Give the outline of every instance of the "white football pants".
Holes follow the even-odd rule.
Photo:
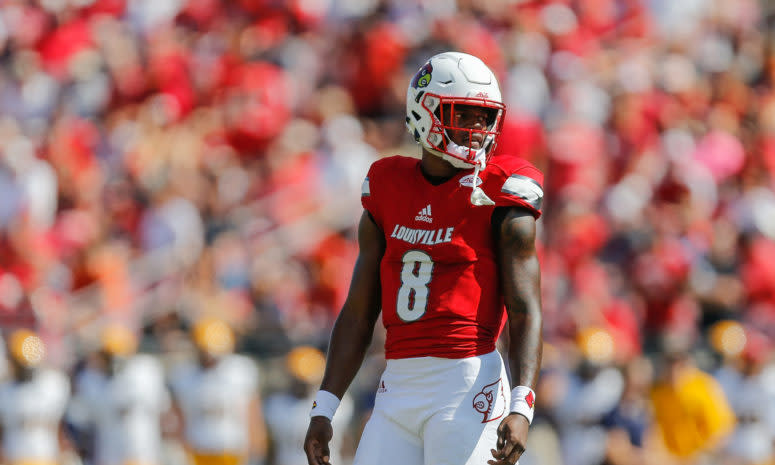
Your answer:
[[[510,389],[503,361],[499,353],[495,351],[484,355],[462,359],[449,359],[429,357],[389,360],[379,384],[373,413],[366,425],[352,465],[486,465],[492,458],[491,449],[495,449],[499,423],[507,414],[510,401]]]

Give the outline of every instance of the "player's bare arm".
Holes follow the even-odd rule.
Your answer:
[[[541,363],[542,347],[542,328],[540,282],[540,268],[535,247],[536,226],[535,219],[531,213],[522,208],[501,208],[495,210],[493,218],[500,260],[500,273],[505,303],[508,315],[509,341],[509,366],[514,384],[535,389]],[[526,447],[529,422],[526,417],[518,413],[511,413],[501,421],[498,431],[498,440],[493,454],[494,460],[487,462],[493,465],[511,465],[517,462]]]
[[[374,328],[380,312],[380,264],[385,248],[384,235],[365,210],[359,222],[358,238],[359,244],[359,255],[354,268],[352,280],[347,299],[334,325],[331,337],[324,377],[321,386],[321,390],[327,391],[341,399],[354,378],[361,365],[372,338]],[[323,416],[312,416],[304,444],[309,465],[319,465],[328,464],[330,455],[329,446],[333,431],[330,420]]]

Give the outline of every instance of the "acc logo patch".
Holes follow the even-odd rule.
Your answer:
[[[473,184],[474,175],[472,174],[462,177],[459,181],[460,185],[467,187],[474,187]],[[476,187],[480,186],[483,182],[481,178],[477,177],[476,180]]]
[[[432,76],[433,67],[430,61],[429,61],[416,73],[411,82],[411,86],[414,88],[421,88],[425,87],[430,83]]]

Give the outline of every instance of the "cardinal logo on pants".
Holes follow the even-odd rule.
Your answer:
[[[490,422],[500,418],[505,414],[506,403],[501,380],[500,378],[493,383],[487,385],[473,398],[473,408],[478,412],[484,415],[482,423]]]

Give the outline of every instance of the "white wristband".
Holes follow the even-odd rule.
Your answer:
[[[321,416],[328,418],[331,421],[340,403],[340,399],[330,392],[323,390],[319,390],[313,403],[310,413],[310,417]]]
[[[530,387],[524,386],[516,386],[511,392],[511,401],[510,412],[520,414],[526,417],[529,423],[532,423],[534,413],[535,399],[535,393]]]

